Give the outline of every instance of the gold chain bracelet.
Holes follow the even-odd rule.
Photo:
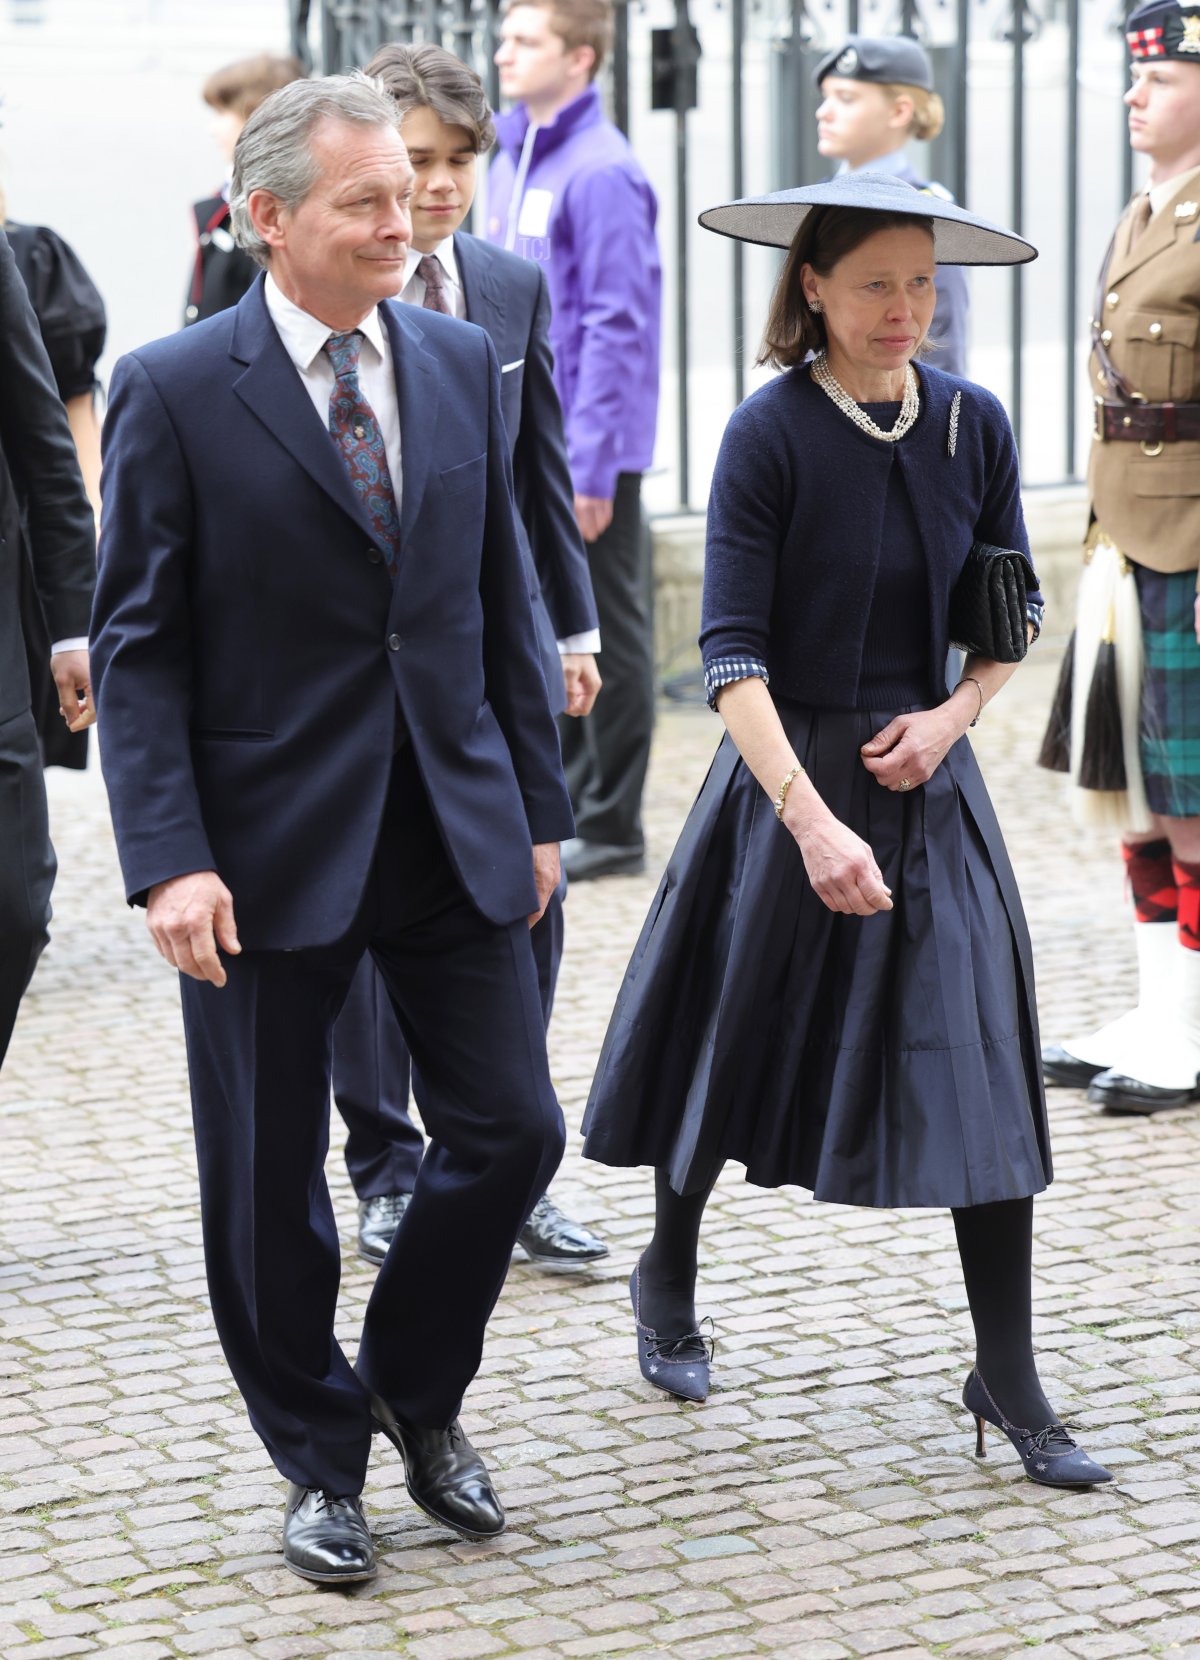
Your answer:
[[[803,766],[797,765],[783,779],[774,802],[774,809],[777,819],[782,820],[784,808],[788,792],[796,777],[800,775],[804,770]]]

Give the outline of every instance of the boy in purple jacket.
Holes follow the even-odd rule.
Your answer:
[[[496,120],[497,146],[489,174],[487,238],[545,266],[550,293],[556,386],[563,409],[576,516],[587,547],[603,651],[604,691],[589,718],[561,724],[564,763],[579,834],[562,847],[563,869],[571,880],[643,869],[641,801],[654,719],[654,682],[648,546],[640,506],[641,476],[653,459],[658,396],[661,271],[655,236],[656,198],[626,139],[604,115],[594,80],[612,41],[612,0],[516,0],[505,7],[496,60],[502,93],[521,102]]]

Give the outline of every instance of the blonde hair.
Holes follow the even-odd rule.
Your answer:
[[[913,115],[909,125],[910,136],[919,141],[930,141],[941,133],[945,123],[945,113],[943,101],[938,94],[917,86],[900,83],[876,83],[887,97],[893,101],[901,97],[907,97],[913,104]]]

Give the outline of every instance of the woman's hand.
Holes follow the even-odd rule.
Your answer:
[[[884,788],[895,791],[911,789],[929,780],[951,747],[968,729],[975,696],[974,690],[967,686],[968,697],[958,695],[932,710],[899,715],[863,746],[860,752],[864,765]]]
[[[893,909],[891,897],[869,845],[831,814],[802,818],[793,825],[785,806],[784,821],[799,847],[811,885],[824,904],[833,911],[864,916]]]

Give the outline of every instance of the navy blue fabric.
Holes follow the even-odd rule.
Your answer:
[[[400,566],[393,586],[334,448],[269,318],[260,282],[231,310],[122,358],[114,372],[105,431],[104,523],[93,625],[93,678],[106,729],[103,763],[127,892],[136,901],[154,884],[187,871],[216,868],[232,891],[243,946],[257,950],[319,945],[344,935],[358,907],[377,842],[400,707],[448,854],[473,904],[493,922],[526,917],[536,904],[529,843],[561,840],[573,831],[515,526],[497,357],[488,335],[467,323],[391,302],[380,307],[394,353],[403,444]]]
[[[807,365],[790,370],[748,398],[731,416],[719,453],[709,499],[701,641],[705,665],[719,657],[744,656],[766,662],[773,694],[819,708],[856,708],[869,608],[885,538],[887,487],[893,465],[900,468],[926,557],[928,619],[927,695],[944,699],[950,593],[975,539],[1029,553],[1020,497],[1017,455],[1009,423],[1000,402],[987,390],[923,365],[919,371],[922,405],[917,423],[898,444],[889,444],[858,429],[811,380]],[[950,457],[947,442],[951,402],[961,393],[956,454]]]
[[[453,243],[469,320],[486,330],[500,359],[502,411],[512,457],[518,535],[526,561],[534,612],[552,707],[558,715],[566,706],[557,640],[597,628],[597,611],[584,547],[574,515],[573,492],[561,411],[553,379],[553,359],[549,342],[550,302],[543,268],[475,237],[457,233]]]

